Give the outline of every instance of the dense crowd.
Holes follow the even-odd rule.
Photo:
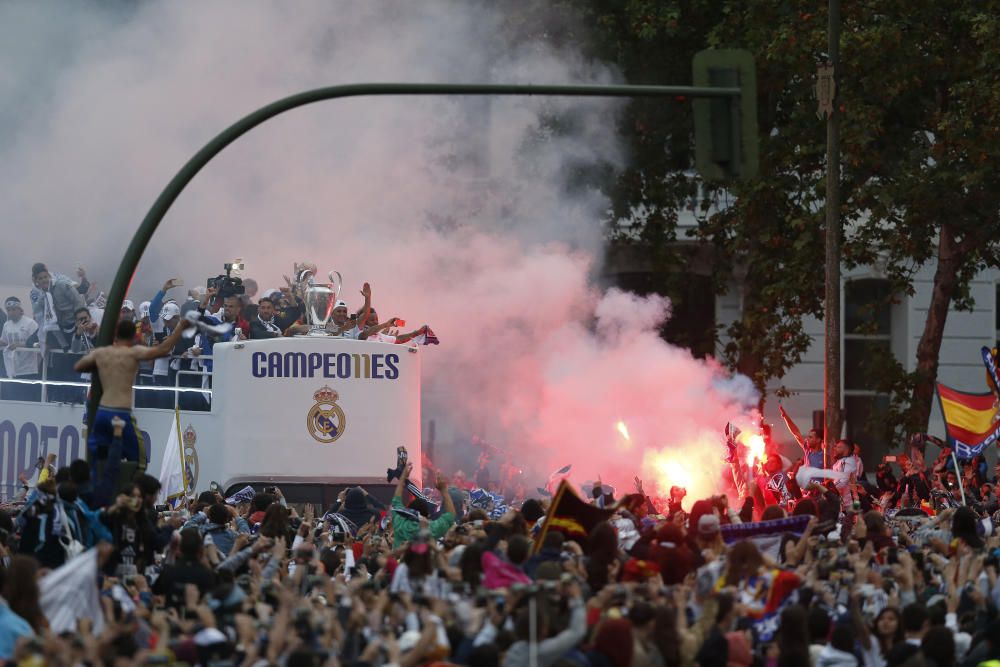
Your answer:
[[[780,414],[802,453],[791,461],[769,437],[754,441],[727,424],[719,453],[720,495],[694,500],[679,486],[649,495],[637,476],[634,492],[622,495],[601,480],[584,486],[582,499],[569,482],[572,464],[553,473],[546,485],[529,493],[522,472],[486,442],[475,477],[441,474],[428,456],[416,476],[404,448],[387,476],[388,503],[376,497],[383,489],[345,488],[330,508],[291,503],[277,487],[212,488],[190,497],[167,495],[158,479],[144,473],[127,420],[131,375],[112,379],[126,387],[121,402],[102,407],[107,438],[94,427],[87,444],[92,459],[61,462],[51,453],[21,475],[21,493],[0,512],[0,658],[21,665],[416,665],[642,667],[981,665],[1000,660],[1000,538],[994,535],[995,485],[981,450],[961,461],[944,443],[924,434],[913,437],[906,456],[887,457],[869,477],[858,446],[842,440],[827,448],[815,429],[804,436],[783,410]],[[400,342],[434,338],[427,327],[395,337],[373,312],[370,286],[362,286],[363,305],[351,315],[346,302],[336,302],[328,325],[301,322],[311,267],[296,266],[296,279],[256,300],[252,281],[221,280],[191,290],[183,303],[170,298],[175,279],[137,309],[127,302],[119,315],[115,346],[88,354],[149,359],[153,383],[172,382],[181,369],[211,364],[212,344],[238,336],[326,335]],[[3,335],[30,328],[43,354],[57,349],[86,353],[103,314],[78,305],[88,292],[84,271],[76,282],[35,265],[32,320],[16,298],[8,299]],[[8,368],[18,369],[20,347],[35,349],[30,338],[4,338]],[[157,343],[165,357],[132,350],[132,343]],[[928,443],[941,449],[929,466],[925,455]],[[181,338],[183,328],[198,329],[194,338]],[[413,477],[436,482],[423,489]]]
[[[848,474],[846,496],[839,476],[821,477],[854,453],[839,445],[832,468],[808,466],[809,479],[787,499],[768,493],[767,461],[733,467],[746,475],[737,493],[690,501],[679,488],[663,500],[647,495],[637,478],[635,492],[616,499],[609,486],[595,483],[585,502],[565,482],[532,498],[515,499],[424,470],[435,486],[423,490],[411,480],[412,462],[397,461],[394,495],[386,506],[362,487],[344,489],[331,508],[289,504],[279,488],[244,488],[227,498],[212,489],[171,507],[162,503],[159,481],[147,474],[128,478],[120,458],[120,423],[105,466],[75,460],[61,469],[51,456],[24,478],[24,498],[0,517],[4,562],[0,616],[0,657],[23,664],[378,665],[562,666],[597,667],[784,665],[793,666],[980,665],[1000,658],[1000,589],[989,485],[966,486],[966,503],[938,493],[955,474],[944,457],[924,471],[911,459],[900,476],[927,482],[888,484],[891,462],[871,484],[860,469]],[[809,463],[813,444],[807,441],[802,461],[787,470]],[[730,438],[737,459],[747,454],[737,439]],[[853,495],[874,497],[870,509]],[[773,449],[762,458],[783,460]],[[869,492],[888,483],[881,496]]]
[[[435,335],[426,325],[404,332],[405,320],[392,316],[381,321],[371,301],[371,289],[367,283],[361,289],[363,304],[353,311],[344,299],[334,302],[326,326],[319,330],[307,321],[305,297],[316,267],[297,263],[285,286],[258,293],[256,280],[222,276],[210,285],[191,287],[184,296],[176,293],[183,281],[172,277],[147,301],[124,300],[117,319],[136,323],[136,344],[153,345],[165,339],[181,320],[194,310],[204,325],[195,336],[180,339],[168,357],[143,364],[137,379],[139,386],[168,388],[181,387],[177,401],[181,410],[207,410],[210,396],[213,345],[218,342],[300,335],[321,335],[393,343],[436,343]],[[74,363],[93,348],[105,313],[105,294],[89,281],[85,269],[78,269],[75,278],[51,271],[42,263],[34,264],[31,271],[30,312],[17,296],[6,297],[0,319],[0,344],[3,348],[0,399],[40,401],[43,393],[40,383],[44,363],[48,382],[46,398],[50,402],[83,403],[90,375],[73,371]],[[139,389],[136,394],[136,407],[172,408],[175,403],[174,391]]]

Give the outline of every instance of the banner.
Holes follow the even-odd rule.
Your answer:
[[[721,525],[720,530],[724,542],[729,545],[748,539],[753,539],[782,536],[787,533],[799,536],[803,533],[811,517],[806,515],[757,522]]]
[[[937,389],[940,405],[946,428],[947,443],[954,451],[958,459],[967,460],[979,455],[988,447],[996,442],[1000,425],[996,396],[992,393],[976,394],[961,392],[937,382]]]

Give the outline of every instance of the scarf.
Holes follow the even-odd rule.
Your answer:
[[[43,330],[47,332],[59,329],[57,317],[55,313],[52,294],[50,290],[43,291],[44,305],[44,309]]]
[[[266,321],[261,318],[259,314],[257,317],[258,321],[264,326],[266,330],[270,333],[280,334],[281,332],[278,326],[274,324],[274,319],[272,315],[272,318]]]

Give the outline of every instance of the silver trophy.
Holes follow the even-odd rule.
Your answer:
[[[325,284],[315,282],[315,270],[308,268],[301,271],[297,281],[301,286],[303,291],[307,322],[311,328],[310,335],[325,335],[326,326],[331,317],[333,308],[338,300],[342,289],[342,278],[339,272],[331,271],[328,275],[330,282]]]

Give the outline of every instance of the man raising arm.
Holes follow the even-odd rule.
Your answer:
[[[76,362],[74,369],[78,372],[98,371],[105,391],[89,431],[88,446],[93,462],[105,457],[113,436],[112,420],[117,417],[125,421],[126,425],[122,438],[122,454],[125,459],[138,462],[138,471],[144,472],[148,454],[138,426],[131,412],[132,404],[132,388],[140,361],[168,356],[180,338],[182,332],[190,323],[182,318],[170,335],[157,345],[150,347],[135,344],[135,323],[125,320],[119,322],[113,344],[95,349]]]
[[[779,412],[781,417],[792,436],[802,449],[809,466],[816,468],[825,468],[824,461],[823,444],[821,436],[816,429],[810,429],[807,439],[803,437],[800,430],[787,413],[783,406],[779,405]]]

